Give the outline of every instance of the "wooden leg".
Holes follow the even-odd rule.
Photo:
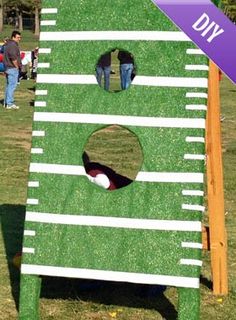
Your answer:
[[[38,320],[39,318],[39,302],[41,286],[41,279],[39,276],[35,275],[21,275],[20,292],[20,297],[19,316],[19,320]]]
[[[200,318],[200,291],[199,289],[185,288],[178,288],[178,297],[179,301],[178,312],[178,320],[199,320]]]
[[[206,140],[207,166],[207,190],[208,206],[209,220],[210,242],[211,265],[212,269],[213,291],[214,295],[228,295],[228,277],[227,254],[227,237],[225,225],[224,191],[223,180],[222,148],[221,135],[220,112],[219,77],[219,68],[210,60],[209,78],[208,101]]]

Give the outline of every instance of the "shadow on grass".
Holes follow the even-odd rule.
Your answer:
[[[5,204],[0,206],[0,215],[2,232],[9,272],[12,294],[15,301],[16,307],[18,310],[19,300],[19,293],[20,273],[18,269],[13,265],[13,258],[17,253],[22,251],[22,245],[24,224],[25,212],[25,206],[21,205],[13,205]]]
[[[65,278],[49,277],[43,277],[41,293],[41,297],[49,299],[69,299],[80,300],[109,305],[116,305],[137,308],[155,309],[165,318],[169,320],[177,319],[177,312],[172,304],[164,295],[164,288],[160,286],[139,285],[119,282],[112,282],[85,280]],[[22,246],[24,224],[25,212],[25,206],[19,205],[12,205],[6,204],[0,206],[0,214],[3,237],[10,277],[11,289],[17,310],[19,310],[20,271],[13,265],[13,258],[17,252],[21,252]]]
[[[123,307],[151,309],[155,310],[160,313],[164,319],[173,320],[177,320],[178,314],[174,306],[164,295],[164,287],[160,286],[142,285],[121,282],[99,281],[86,280],[63,278],[44,277],[42,283],[41,296],[45,298],[62,299],[73,299],[85,301],[92,303],[99,303],[103,305],[109,305]]]
[[[200,279],[200,283],[207,288],[211,290],[213,290],[213,285],[212,281],[201,275]]]
[[[33,87],[26,88],[29,90],[35,92],[36,90],[35,86]]]

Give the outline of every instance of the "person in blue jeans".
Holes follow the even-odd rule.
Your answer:
[[[97,81],[100,87],[102,84],[102,76],[104,73],[104,89],[107,91],[109,91],[110,83],[111,62],[111,50],[110,52],[103,54],[98,61],[96,67],[96,75]]]
[[[129,52],[121,50],[119,50],[118,57],[118,58],[120,62],[120,73],[121,85],[121,89],[124,90],[128,88],[130,86],[131,82],[131,76],[134,69],[134,61],[133,57]]]
[[[21,67],[21,61],[20,54],[19,43],[21,39],[21,33],[17,31],[13,31],[11,36],[11,40],[8,41],[5,47],[4,52],[4,59],[3,61],[5,69],[6,78],[5,99],[4,104],[6,109],[19,109],[19,107],[15,105],[14,100],[14,93],[17,86],[18,80],[19,70]]]

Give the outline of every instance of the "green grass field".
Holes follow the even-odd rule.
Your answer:
[[[32,117],[33,111],[34,89],[35,83],[30,80],[21,82],[17,89],[15,97],[21,110],[6,110],[0,106],[0,148],[1,152],[0,163],[0,212],[1,222],[0,245],[0,302],[0,320],[16,319],[19,295],[19,270],[13,265],[12,260],[15,254],[21,250],[26,197],[28,168],[30,152]],[[41,319],[47,320],[51,319],[62,320],[72,319],[89,320],[107,320],[111,319],[128,320],[176,319],[177,313],[177,291],[173,288],[167,288],[164,295],[160,294],[155,297],[141,297],[138,293],[141,287],[136,285],[117,283],[101,283],[92,290],[87,286],[90,282],[77,280],[49,278],[44,278],[43,283],[40,304]],[[224,77],[221,86],[222,115],[226,118],[222,123],[225,188],[225,201],[229,251],[228,259],[229,273],[229,283],[230,291],[228,297],[219,297],[213,296],[211,288],[211,279],[209,253],[204,251],[204,265],[202,270],[201,299],[201,319],[235,319],[236,295],[236,261],[235,257],[236,241],[236,204],[234,196],[236,188],[236,89],[228,79]],[[125,145],[121,146],[116,137],[120,132],[120,128],[114,127],[100,135],[99,139],[104,140],[109,136],[123,151],[125,147],[128,154],[135,153],[130,146],[134,144],[132,138],[127,137],[124,131]],[[23,35],[22,48],[26,50],[32,49],[37,43],[28,31]],[[88,148],[94,160],[100,161],[99,151],[96,147],[96,143],[91,143]],[[114,152],[113,147],[109,164],[119,163],[117,156],[121,151]],[[3,97],[5,76],[0,75],[0,101]],[[142,154],[138,154],[135,158],[128,157],[129,162],[127,167],[133,166]],[[131,177],[131,173],[119,164],[115,169]],[[9,29],[5,32],[9,35]],[[125,162],[122,158],[120,163]]]

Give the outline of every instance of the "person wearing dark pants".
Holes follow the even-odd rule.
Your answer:
[[[110,83],[111,62],[111,52],[110,52],[103,54],[98,61],[97,65],[96,66],[96,76],[99,86],[102,86],[102,76],[104,73],[104,89],[108,91],[109,91]]]

